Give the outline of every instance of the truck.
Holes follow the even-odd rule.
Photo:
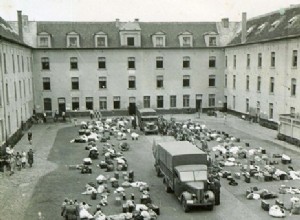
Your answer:
[[[185,212],[189,211],[191,207],[196,206],[200,207],[201,206],[206,208],[209,210],[213,210],[215,203],[215,193],[209,188],[208,179],[208,168],[207,166],[208,162],[207,153],[204,152],[196,146],[187,141],[162,141],[160,142],[156,140],[152,149],[155,161],[155,168],[157,176],[162,176],[166,193],[174,192],[175,195],[181,203],[182,207]]]
[[[145,135],[150,134],[158,134],[158,116],[155,110],[151,108],[143,108],[141,109],[137,109],[136,113],[137,117],[138,126],[141,128],[139,129],[145,133]]]

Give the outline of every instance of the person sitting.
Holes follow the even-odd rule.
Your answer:
[[[90,207],[90,205],[84,202],[82,202],[79,206],[79,213],[80,219],[93,219],[93,215],[90,214],[88,210]]]

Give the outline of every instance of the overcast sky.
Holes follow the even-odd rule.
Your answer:
[[[240,21],[242,12],[247,12],[247,18],[249,18],[288,7],[292,4],[300,4],[300,0],[0,0],[0,16],[6,20],[17,20],[17,10],[22,10],[23,14],[29,15],[29,20],[42,21],[114,21],[117,17],[122,21],[133,21],[136,17],[142,21],[219,21],[223,18],[227,17],[232,21]]]

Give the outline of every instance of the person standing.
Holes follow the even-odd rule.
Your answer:
[[[26,152],[23,151],[21,156],[22,168],[25,168],[26,164],[27,157],[26,156]]]
[[[31,168],[34,161],[34,157],[32,149],[31,148],[27,154],[28,158],[28,163]]]
[[[32,132],[30,130],[28,133],[28,140],[31,146],[32,142]]]
[[[46,119],[47,116],[45,111],[43,114],[43,122],[46,123],[47,121],[47,117]]]

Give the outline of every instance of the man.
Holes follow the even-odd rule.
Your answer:
[[[28,133],[28,140],[31,146],[32,142],[32,132],[30,130]]]
[[[33,156],[33,152],[31,148],[27,154],[28,158],[28,163],[31,168],[34,160]]]

